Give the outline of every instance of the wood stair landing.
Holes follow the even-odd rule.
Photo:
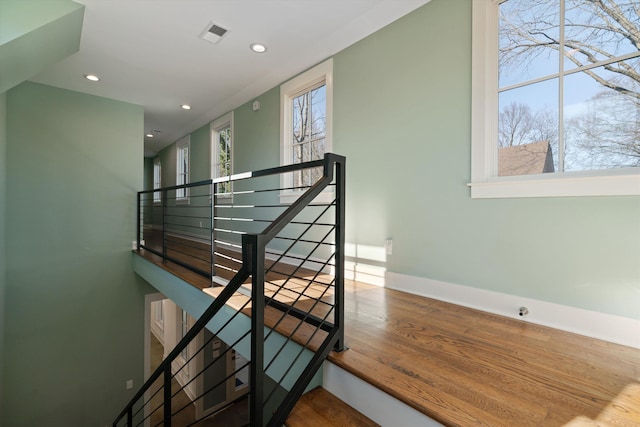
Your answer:
[[[370,419],[323,388],[318,387],[303,395],[294,408],[285,423],[285,427],[323,427],[330,426],[353,427],[377,427],[381,426]]]
[[[431,299],[358,282],[345,281],[345,341],[350,350],[328,355],[331,363],[434,420],[448,426],[466,427],[472,425],[551,427],[604,426],[640,427],[640,349],[589,338],[516,319],[500,316]],[[215,292],[210,280],[168,262],[164,264],[144,251],[134,252],[199,288]],[[385,421],[388,411],[381,409],[382,414],[366,413],[385,425],[397,425],[392,421]],[[290,331],[299,324],[299,319],[287,319],[279,326]],[[270,307],[265,312],[265,321],[270,323],[277,310]],[[246,302],[246,296],[233,297],[233,304]],[[295,340],[305,343],[306,339],[296,333]],[[243,309],[250,315],[250,306]],[[325,421],[321,425],[336,425]]]

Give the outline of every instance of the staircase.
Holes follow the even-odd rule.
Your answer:
[[[183,388],[196,383],[199,417],[190,425],[195,425],[241,401],[247,402],[250,426],[281,426],[304,392],[320,383],[319,371],[329,352],[344,350],[344,158],[328,153],[324,159],[196,183],[138,193],[138,250],[154,254],[164,263],[173,263],[207,278],[212,285],[204,289],[214,300],[116,418],[114,426],[150,425],[151,419],[162,414],[159,425],[172,426],[172,420],[187,407],[175,408],[172,401],[179,391],[171,389],[173,378],[183,378]],[[249,387],[246,393],[219,405],[211,404],[237,378],[247,371]],[[229,374],[212,380],[216,366],[223,365],[232,351],[247,360]],[[313,412],[313,407],[331,395],[317,388],[302,400],[300,411]],[[295,200],[289,204],[279,203],[284,196]],[[153,406],[161,395],[161,403]],[[344,414],[356,412],[345,409]]]

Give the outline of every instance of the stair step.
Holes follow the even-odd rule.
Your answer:
[[[318,387],[303,395],[294,408],[285,423],[285,427],[323,427],[330,426],[353,427],[374,427],[379,425],[332,394],[322,387]]]

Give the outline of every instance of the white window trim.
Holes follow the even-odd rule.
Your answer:
[[[191,378],[191,362],[189,359],[193,353],[192,347],[194,342],[192,341],[176,358],[177,366],[174,367],[174,371],[180,370],[177,376],[179,376],[182,381],[178,381],[183,385]],[[175,345],[177,345],[185,336],[193,325],[193,320],[189,314],[176,305],[176,341]]]
[[[636,168],[613,169],[604,171],[560,172],[549,174],[501,177],[497,176],[497,144],[490,141],[497,141],[498,89],[498,7],[501,0],[473,0],[472,37],[472,92],[471,159],[471,198],[557,197],[578,196],[613,196],[640,195],[640,171]]]
[[[154,311],[154,324],[158,331],[164,331],[164,313],[163,300],[159,300],[157,301],[151,302],[153,313]]]
[[[184,184],[190,183],[191,159],[190,136],[187,136],[180,140],[176,144],[176,185],[183,185],[178,183],[178,176],[180,168],[179,161],[179,151],[187,146],[188,150],[188,163],[186,176],[185,178],[186,180]],[[189,203],[190,189],[185,187],[185,194],[182,198],[177,196],[177,189],[176,192],[176,203]]]
[[[162,187],[162,167],[160,158],[156,158],[153,162],[153,189],[160,188]],[[153,204],[160,204],[162,201],[162,192],[158,191],[153,193]],[[157,182],[159,187],[156,187],[156,164],[158,168],[159,178]]]
[[[231,153],[230,176],[233,175],[234,149],[234,115],[232,111],[215,120],[210,124],[211,140],[210,173],[211,179],[219,178],[217,175],[216,166],[218,155],[218,136],[220,131],[228,127],[230,128],[231,142],[230,148]],[[232,194],[218,196],[218,203],[233,203],[233,194]],[[231,191],[233,191],[233,183],[231,183]]]
[[[290,80],[280,85],[280,104],[281,110],[280,141],[281,165],[290,165],[292,147],[285,142],[292,140],[291,103],[293,97],[305,89],[324,81],[325,82],[326,102],[325,153],[332,152],[333,108],[333,59],[330,58]],[[294,202],[302,193],[302,191],[284,190],[280,192],[280,202],[286,204]],[[317,196],[316,201],[323,203],[331,202],[333,195],[328,191]],[[292,186],[292,179],[290,174],[282,174],[281,179],[281,187],[286,188]]]

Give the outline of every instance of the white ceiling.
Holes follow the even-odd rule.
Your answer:
[[[145,155],[149,156],[194,130],[246,102],[421,6],[430,0],[76,0],[86,5],[80,50],[31,80],[36,82],[142,105],[145,113],[145,133],[154,130],[161,131],[152,139],[145,137]],[[212,44],[197,37],[211,21],[229,30],[219,44]],[[255,42],[266,44],[268,51],[262,54],[253,53],[248,46]],[[88,73],[97,74],[102,80],[92,84],[82,77]],[[185,102],[193,107],[190,112],[178,108]]]

